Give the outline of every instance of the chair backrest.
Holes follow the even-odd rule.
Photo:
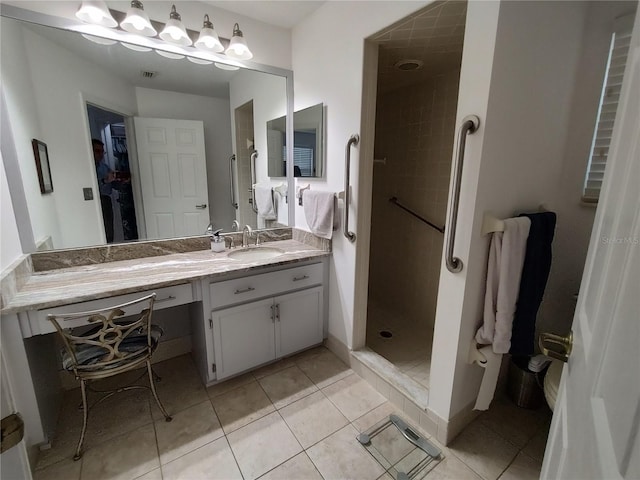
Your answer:
[[[107,369],[121,363],[128,357],[137,357],[146,351],[151,352],[152,345],[151,332],[151,319],[156,293],[113,307],[91,311],[65,314],[61,313],[50,314],[46,317],[52,322],[62,339],[74,372],[86,370],[96,370]],[[81,334],[75,335],[71,329],[63,327],[66,320],[76,320],[86,318],[86,324],[96,326]],[[83,356],[90,354],[92,359],[89,364]]]

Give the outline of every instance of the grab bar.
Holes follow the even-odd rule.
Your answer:
[[[445,230],[444,227],[439,227],[407,207],[402,204],[398,201],[397,197],[390,197],[389,202],[394,204],[400,208],[418,219],[436,230],[441,233],[444,233]]]
[[[446,231],[446,247],[445,260],[447,269],[453,273],[457,273],[461,271],[463,267],[463,263],[461,259],[453,256],[453,252],[455,241],[456,225],[457,221],[463,164],[466,141],[466,136],[473,133],[478,129],[480,122],[479,118],[474,115],[469,115],[463,119],[458,134],[458,143],[456,152],[454,169],[453,174],[453,187],[450,198],[451,204],[448,217]]]
[[[344,199],[344,211],[343,234],[351,243],[355,242],[356,234],[348,230],[350,195],[350,154],[352,145],[358,145],[359,141],[359,134],[354,134],[349,139],[346,145],[345,160],[345,176]]]
[[[253,211],[257,214],[258,212],[257,206],[255,200],[255,190],[254,186],[256,183],[256,179],[255,162],[258,155],[258,151],[254,150],[251,155],[250,159],[251,179],[251,185],[249,189],[251,206]]]
[[[236,159],[236,158],[235,154],[232,154],[229,158],[229,171],[231,187],[231,204],[236,210],[238,207],[238,203],[236,202],[235,195],[235,191],[234,172],[233,163]]]

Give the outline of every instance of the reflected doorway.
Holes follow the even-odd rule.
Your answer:
[[[134,241],[139,238],[131,179],[131,170],[129,160],[129,151],[125,126],[125,117],[115,112],[107,110],[95,105],[87,103],[87,111],[98,186],[98,199],[101,203],[104,228],[107,243],[116,243]]]

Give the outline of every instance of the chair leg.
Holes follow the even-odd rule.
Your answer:
[[[87,401],[85,380],[81,378],[81,390],[83,406],[83,425],[80,438],[77,447],[76,452],[73,458],[75,462],[82,457],[82,446],[86,430],[88,418],[88,408]]]
[[[146,363],[149,377],[150,387],[156,402],[167,422],[172,421],[172,417],[169,415],[160,401],[156,391],[154,379],[154,374],[152,370],[150,360],[147,359]]]

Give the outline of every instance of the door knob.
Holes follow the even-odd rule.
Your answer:
[[[198,204],[200,205],[196,205],[196,209],[205,209],[207,208],[207,204]]]
[[[538,342],[541,350],[543,354],[549,357],[560,360],[566,363],[572,350],[573,342],[573,333],[571,332],[566,336],[562,336],[549,333],[541,333]]]

